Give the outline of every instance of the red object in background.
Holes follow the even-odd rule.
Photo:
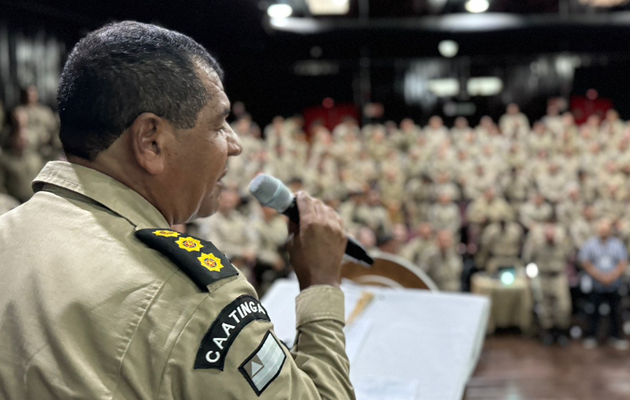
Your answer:
[[[360,123],[358,108],[353,104],[336,104],[328,109],[322,106],[308,108],[303,111],[304,123],[308,137],[310,137],[311,133],[311,127],[314,123],[319,122],[323,124],[327,129],[331,131],[347,117],[353,118]]]
[[[592,100],[584,96],[573,96],[570,101],[570,109],[574,116],[577,124],[584,124],[590,115],[598,115],[603,120],[608,110],[613,108],[613,103],[611,100],[599,97],[596,97]],[[592,98],[592,92],[590,97]]]

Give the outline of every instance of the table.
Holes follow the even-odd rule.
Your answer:
[[[369,400],[381,397],[386,393],[389,400],[429,399],[434,400],[461,400],[466,384],[477,363],[484,340],[490,305],[487,298],[468,294],[451,294],[411,289],[364,286],[345,281],[341,287],[346,297],[346,318],[351,314],[357,302],[366,291],[374,294],[373,299],[362,314],[351,325],[346,327],[346,346],[351,365],[351,379],[355,387],[358,400]],[[262,300],[275,326],[275,333],[291,348],[295,335],[295,298],[300,291],[296,280],[278,280],[270,289]]]
[[[497,328],[516,327],[520,328],[522,332],[528,332],[532,329],[533,317],[532,319],[533,302],[530,288],[528,278],[520,273],[516,275],[513,283],[509,285],[503,284],[499,279],[491,277],[483,273],[474,274],[471,280],[471,291],[476,294],[485,296],[490,299],[492,304],[489,321],[487,327],[487,333],[492,333]]]

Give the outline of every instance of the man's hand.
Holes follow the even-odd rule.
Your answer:
[[[335,211],[318,200],[311,197],[304,192],[297,192],[296,197],[300,218],[299,229],[294,223],[289,223],[290,239],[287,246],[291,262],[299,281],[301,291],[311,286],[324,284],[338,287],[340,282],[340,271],[341,263],[347,242],[341,218]]]

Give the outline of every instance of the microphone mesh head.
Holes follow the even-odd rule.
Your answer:
[[[272,208],[281,213],[288,209],[294,198],[292,194],[280,180],[271,176],[262,174],[254,178],[251,182],[249,188],[250,193],[264,206]]]

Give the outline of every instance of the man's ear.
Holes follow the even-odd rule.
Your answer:
[[[164,171],[165,165],[165,151],[172,129],[171,125],[164,119],[152,113],[143,113],[134,120],[128,131],[132,147],[133,155],[139,166],[152,175],[159,175]]]

